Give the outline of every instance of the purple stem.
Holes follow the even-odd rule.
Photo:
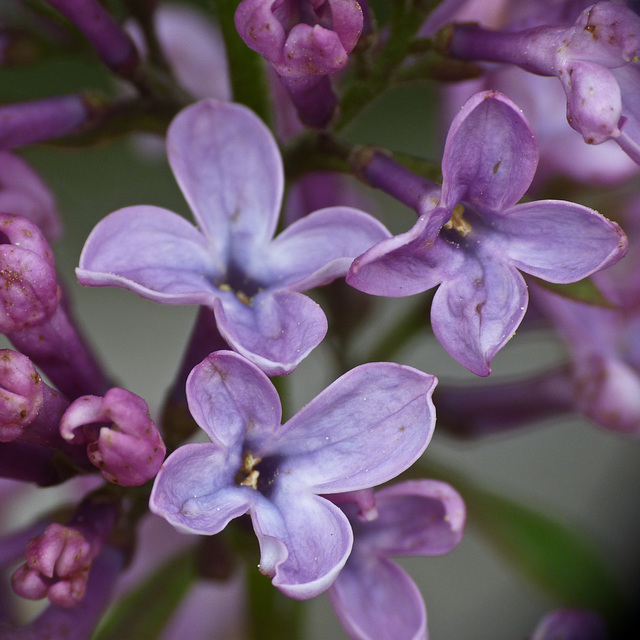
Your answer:
[[[128,78],[134,75],[140,64],[140,59],[137,49],[129,36],[116,22],[98,0],[45,0],[52,6],[74,23],[85,36],[96,50],[103,63],[112,71],[120,76]]]
[[[52,317],[40,324],[17,332],[6,334],[11,343],[20,351],[31,359],[70,401],[82,395],[98,395],[103,396],[112,385],[104,374],[101,367],[78,329],[65,309],[62,301],[58,306]]]
[[[540,420],[573,411],[573,386],[569,369],[563,368],[512,382],[497,383],[489,385],[484,384],[462,387],[439,385],[434,393],[434,402],[438,411],[438,423],[440,428],[456,436],[464,438],[475,438],[510,431]]]
[[[19,440],[7,443],[0,443],[0,477],[10,479],[34,483],[40,486],[50,486],[62,483],[76,473],[71,467],[63,464],[59,453],[55,450]]]
[[[353,156],[353,164],[356,171],[361,178],[372,187],[380,189],[409,207],[417,211],[426,198],[435,198],[435,204],[439,198],[441,186],[417,175],[392,158],[382,151],[376,149],[364,148]]]

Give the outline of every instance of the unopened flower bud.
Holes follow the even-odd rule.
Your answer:
[[[53,315],[58,305],[59,293],[53,256],[51,249],[36,225],[22,217],[0,213],[0,332],[5,333],[15,332],[43,322]]]
[[[94,501],[89,498],[81,503],[67,526],[55,523],[49,525],[43,534],[31,539],[27,546],[26,555],[26,563],[17,569],[12,576],[12,587],[17,594],[28,599],[40,599],[46,596],[52,603],[64,608],[73,607],[84,598],[89,572],[93,561],[100,553],[116,521],[117,509],[113,503]]]
[[[0,442],[9,442],[20,436],[24,428],[31,424],[37,416],[44,404],[44,385],[38,373],[28,357],[4,348],[0,353]]]
[[[90,460],[99,470],[105,479],[115,484],[126,486],[136,486],[144,483],[155,476],[161,465],[167,449],[155,425],[150,417],[147,404],[143,399],[129,391],[117,387],[109,390],[103,398],[98,396],[83,396],[73,402],[63,416],[60,426],[60,432],[64,439],[73,444],[87,443],[87,453]]]

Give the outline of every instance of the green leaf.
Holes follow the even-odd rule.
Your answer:
[[[124,638],[134,638],[138,640],[154,640],[164,628],[170,618],[197,577],[194,561],[194,551],[190,550],[172,557],[137,588],[116,604],[107,615],[104,622],[93,635],[91,640],[120,640]]]
[[[591,278],[586,278],[577,282],[568,284],[560,284],[552,283],[536,278],[532,276],[528,276],[538,285],[556,294],[574,301],[592,305],[613,308],[614,306],[603,294]]]

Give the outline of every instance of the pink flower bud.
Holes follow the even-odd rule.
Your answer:
[[[9,442],[20,436],[24,428],[31,424],[37,416],[44,404],[44,386],[38,373],[29,358],[19,353],[4,348],[0,353],[0,442]]]
[[[109,390],[103,398],[96,396],[82,396],[71,404],[61,420],[60,432],[64,439],[74,444],[87,444],[87,453],[90,460],[100,471],[102,476],[110,482],[125,486],[136,486],[144,483],[155,476],[161,465],[166,452],[166,447],[155,425],[149,415],[148,406],[143,399],[129,391],[117,387]]]
[[[22,217],[6,214],[0,214],[0,331],[5,333],[15,332],[42,323],[53,315],[58,305],[59,293],[53,255],[48,244],[35,224]]]

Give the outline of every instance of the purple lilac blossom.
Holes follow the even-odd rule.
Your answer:
[[[303,122],[311,126],[325,126],[332,116],[337,103],[332,92],[329,75],[344,68],[348,62],[348,55],[356,45],[363,29],[363,10],[355,0],[242,0],[235,13],[235,24],[240,36],[248,47],[262,55],[271,65],[287,89]]]
[[[548,200],[517,204],[530,184],[536,169],[538,154],[534,133],[516,106],[499,92],[482,92],[471,97],[456,116],[448,133],[443,158],[443,184],[440,199],[430,197],[420,201],[418,222],[410,231],[380,243],[355,260],[347,277],[347,283],[367,293],[392,297],[412,295],[440,285],[434,296],[431,313],[432,327],[437,338],[451,356],[477,375],[489,376],[491,360],[513,335],[525,313],[528,301],[527,287],[519,270],[554,283],[575,282],[618,261],[627,251],[627,239],[620,228],[593,210],[570,202]]]
[[[606,640],[610,638],[604,619],[598,614],[590,610],[574,609],[561,609],[550,612],[542,619],[529,640]]]
[[[449,52],[462,59],[512,63],[539,75],[559,77],[566,94],[568,123],[590,144],[598,144],[613,138],[636,163],[640,163],[640,65],[637,58],[640,51],[640,16],[620,2],[599,2],[583,10],[571,27],[541,26],[516,32],[492,32],[473,25],[457,25],[449,42]]]
[[[33,222],[38,226],[49,243],[53,242],[61,235],[61,222],[59,218],[54,196],[39,175],[32,169],[28,163],[18,156],[10,152],[0,151],[0,211],[22,216]]]
[[[64,608],[74,607],[84,598],[87,584],[87,580],[93,561],[100,553],[116,521],[117,509],[113,503],[94,501],[89,498],[80,504],[68,525],[53,523],[49,525],[43,533],[29,541],[26,552],[26,562],[15,571],[12,577],[12,585],[15,592],[22,597],[30,599],[40,599],[46,596],[52,603]]]
[[[150,500],[150,509],[183,531],[212,535],[224,529],[230,520],[249,512],[261,549],[260,571],[273,578],[273,584],[293,599],[311,599],[329,587],[346,561],[352,547],[353,533],[345,514],[322,495],[367,489],[395,477],[413,463],[428,446],[436,416],[430,399],[436,378],[399,364],[377,363],[362,365],[343,375],[282,426],[280,402],[275,388],[260,369],[232,351],[215,352],[192,371],[186,385],[190,412],[212,442],[183,445],[166,460],[156,478]]]
[[[560,296],[537,286],[531,288],[533,300],[551,320],[569,347],[572,361],[570,378],[573,390],[572,405],[574,409],[604,428],[636,437],[640,436],[640,315],[638,308],[614,309],[581,303]]]
[[[299,292],[324,284],[344,275],[354,257],[390,234],[378,221],[360,211],[346,207],[326,208],[306,216],[272,240],[283,192],[283,168],[277,146],[269,130],[251,111],[239,105],[221,103],[211,99],[194,104],[180,113],[169,128],[167,141],[169,158],[173,171],[198,223],[198,229],[173,212],[151,206],[132,206],[110,214],[91,232],[82,253],[77,274],[81,284],[92,286],[118,286],[132,290],[143,297],[167,304],[199,304],[213,309],[220,334],[230,346],[272,375],[288,374],[323,339],[328,325],[320,306]]]
[[[56,275],[53,253],[41,232],[36,225],[23,217],[0,213],[0,280],[2,284],[0,298],[0,332],[4,333],[14,346],[42,369],[61,392],[70,399],[86,393],[105,393],[107,382],[101,368],[71,318]]]
[[[231,89],[225,47],[220,29],[209,18],[207,14],[192,6],[166,3],[159,3],[154,11],[153,18],[154,27],[162,52],[170,66],[174,75],[180,86],[197,99],[212,97],[224,101],[231,101]],[[125,23],[125,29],[133,40],[143,60],[147,57],[147,48],[141,28],[136,21],[132,20]]]
[[[0,634],[4,640],[41,640],[45,637],[49,640],[87,640],[106,608],[110,604],[116,583],[126,561],[126,554],[121,548],[108,545],[95,560],[87,583],[85,597],[81,602],[71,609],[51,605],[33,621],[22,627],[16,628],[0,620]]]
[[[427,616],[424,602],[419,590],[406,572],[388,558],[395,556],[437,556],[450,552],[462,538],[466,515],[465,505],[458,493],[448,484],[432,480],[417,480],[386,487],[374,493],[378,517],[364,521],[359,516],[355,505],[340,506],[347,515],[354,531],[354,543],[352,553],[328,593],[336,614],[350,637],[355,640],[427,640]]]
[[[84,396],[78,398],[69,406],[60,422],[60,434],[70,444],[86,444],[88,458],[107,481],[123,486],[139,486],[155,476],[165,456],[166,448],[157,428],[150,417],[147,403],[137,395],[127,390],[116,387],[108,390],[104,397]]]

